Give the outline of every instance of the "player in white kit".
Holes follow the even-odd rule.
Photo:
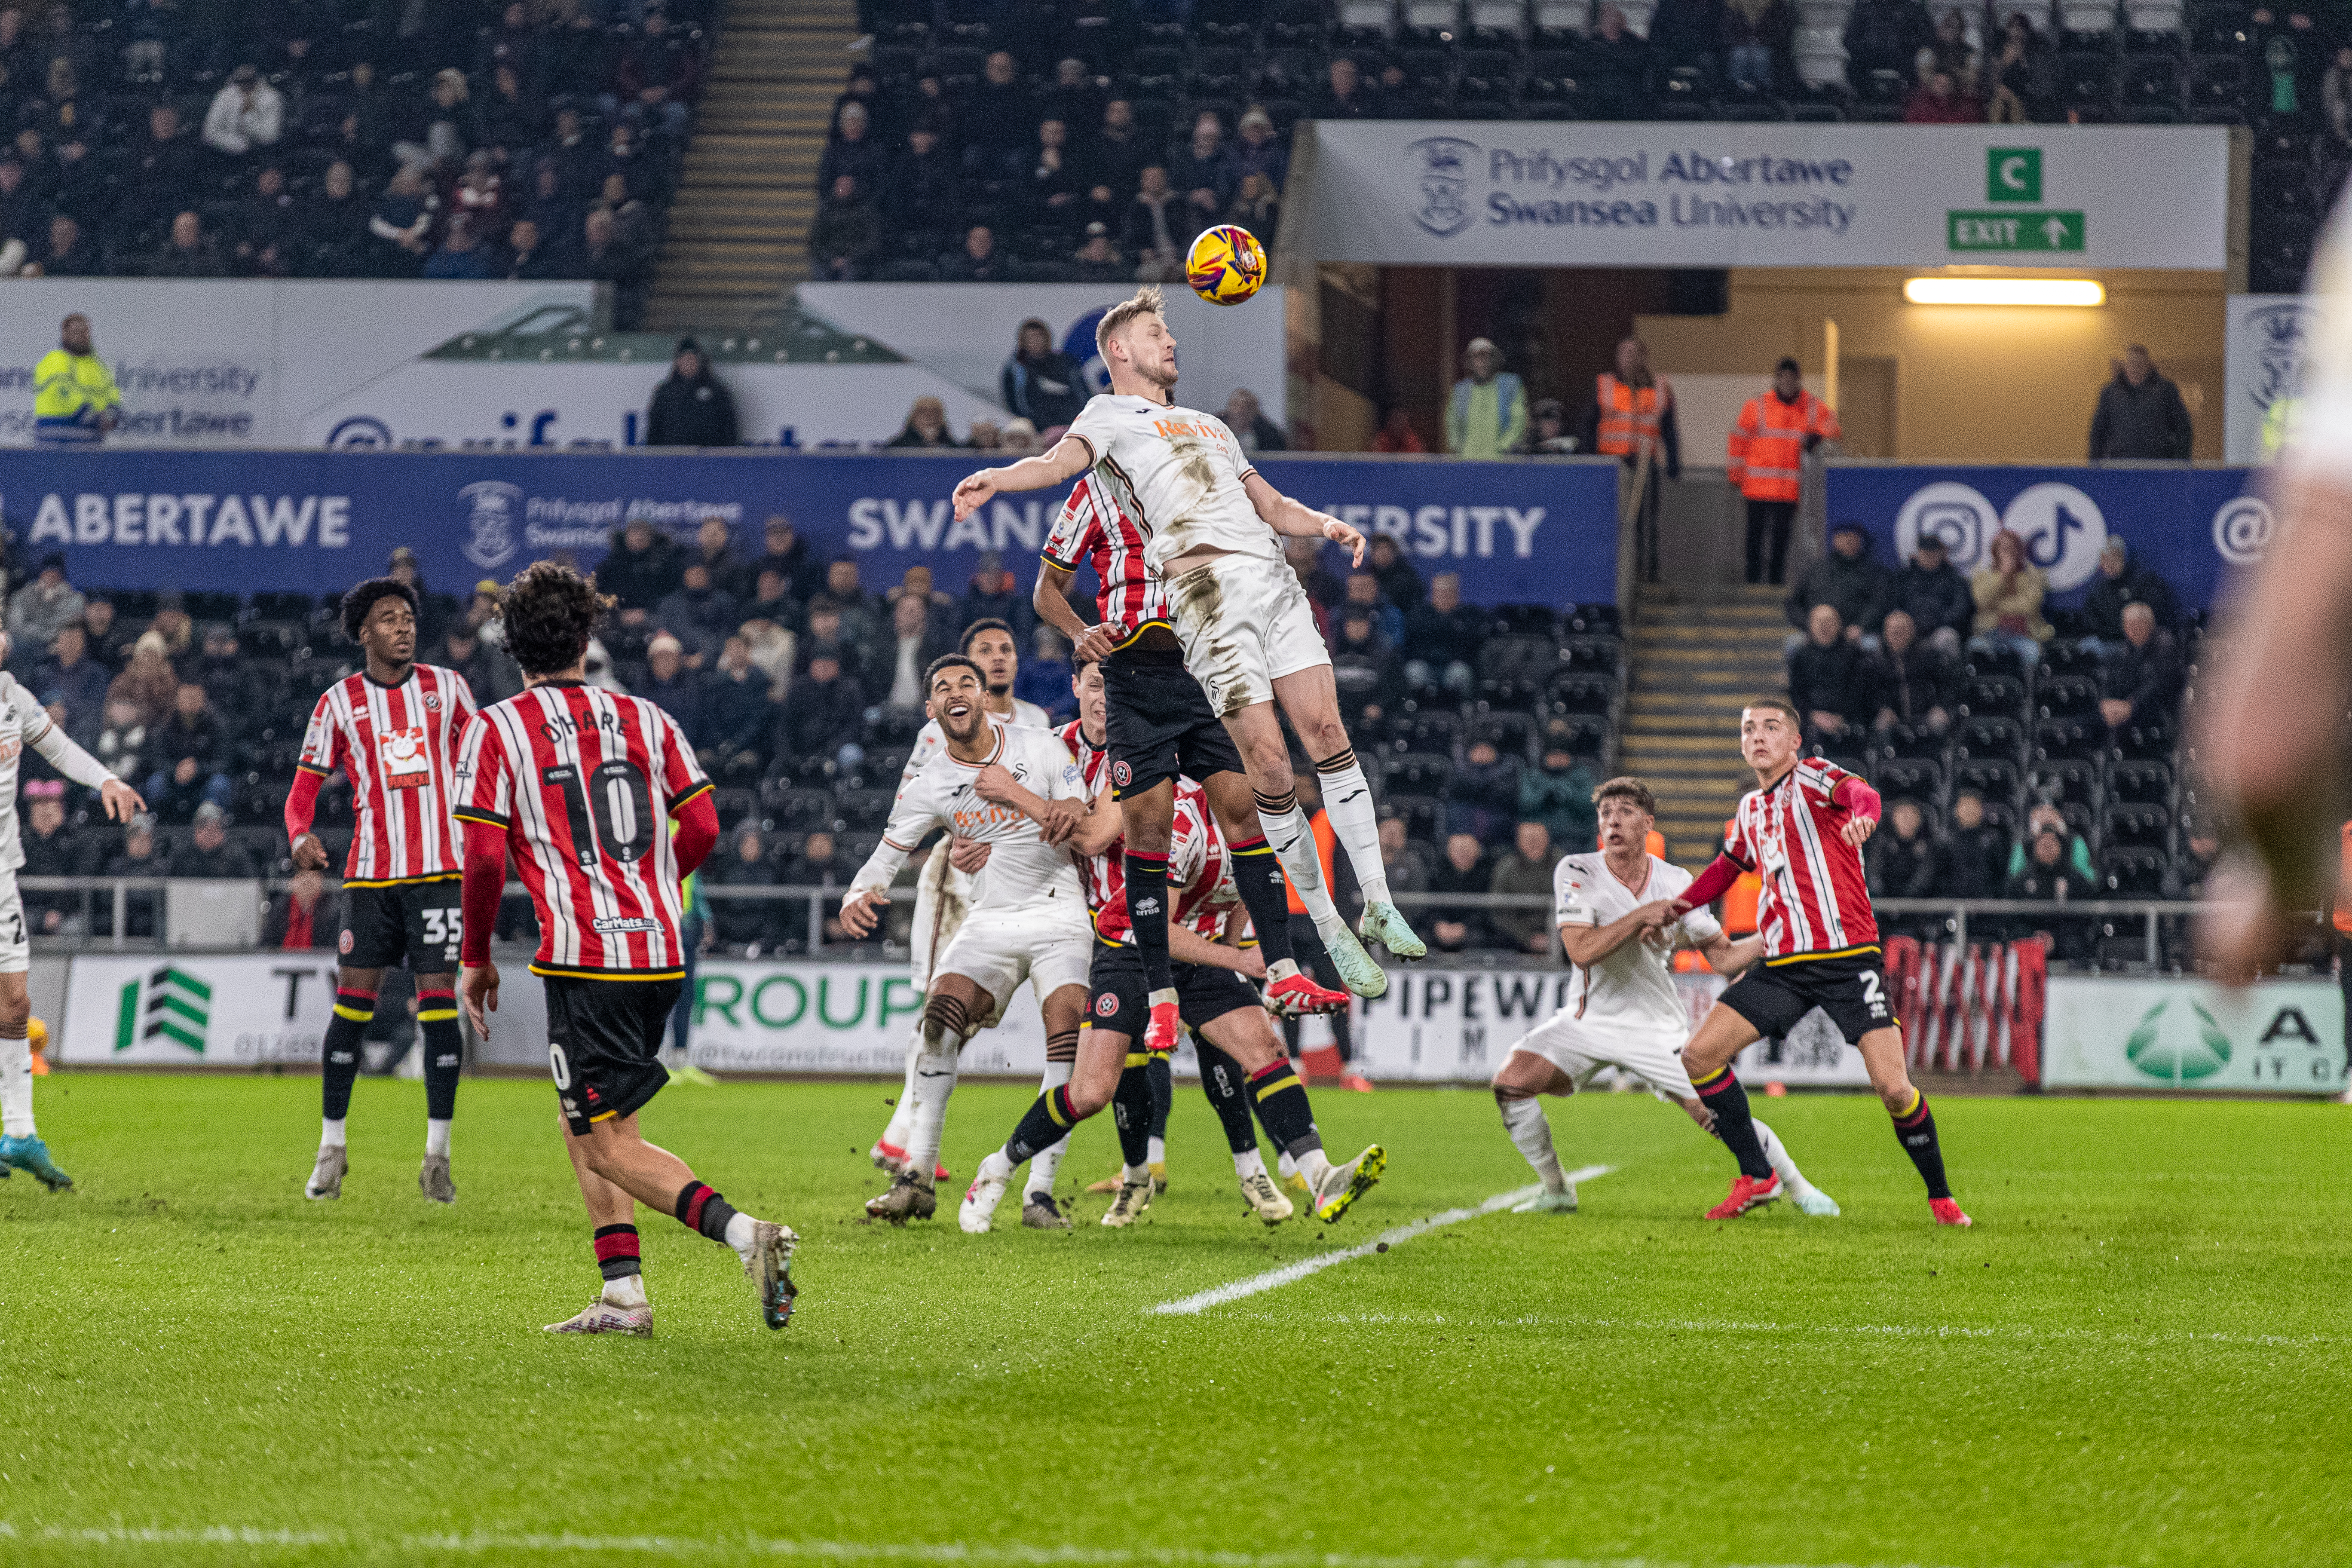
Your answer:
[[[34,1115],[28,990],[29,942],[16,873],[25,862],[16,809],[19,768],[25,749],[30,746],[71,783],[98,789],[109,818],[124,822],[145,808],[139,795],[71,740],[15,678],[0,670],[0,1176],[21,1169],[55,1192],[71,1188],[71,1178],[56,1165],[38,1133]],[[9,656],[9,638],[0,633],[0,663]]]
[[[909,944],[913,983],[919,993],[929,988],[934,958],[947,947],[970,908],[977,867],[961,867],[955,860],[971,857],[952,838],[927,861],[919,876]],[[1013,630],[1002,620],[991,617],[976,621],[964,629],[958,651],[980,665],[986,691],[984,705],[990,715],[1005,723],[1039,730],[1050,729],[1050,716],[1037,705],[1014,699],[1012,689],[1019,673],[1019,658]],[[905,1158],[905,1145],[912,1125],[916,1065],[922,1048],[920,1025],[909,1032],[903,1089],[886,1129],[868,1152],[876,1166],[895,1172]],[[919,731],[898,784],[901,793],[947,742],[937,720],[932,718]],[[943,1166],[935,1172],[935,1179],[946,1179]]]
[[[1678,1103],[1701,1128],[1711,1130],[1713,1120],[1687,1077],[1680,1054],[1690,1031],[1687,1010],[1672,979],[1668,954],[1676,946],[1698,949],[1719,973],[1743,970],[1761,957],[1761,940],[1732,941],[1705,908],[1674,918],[1673,903],[1694,880],[1689,873],[1649,854],[1644,847],[1655,817],[1650,790],[1635,778],[1617,778],[1595,790],[1601,848],[1560,859],[1554,875],[1556,920],[1570,958],[1578,969],[1573,1003],[1515,1043],[1491,1082],[1507,1132],[1542,1180],[1543,1192],[1517,1206],[1517,1212],[1575,1211],[1577,1196],[1562,1170],[1538,1095],[1570,1095],[1607,1067],[1635,1077],[1659,1097]],[[1839,1205],[1808,1182],[1775,1135],[1759,1120],[1756,1125],[1769,1159],[1801,1210],[1809,1215],[1835,1215]]]
[[[953,494],[959,520],[1000,492],[1048,489],[1091,468],[1108,495],[1145,531],[1147,564],[1161,577],[1185,661],[1242,755],[1267,838],[1349,991],[1374,998],[1386,991],[1387,978],[1342,923],[1324,886],[1307,816],[1298,806],[1277,700],[1316,763],[1328,816],[1356,875],[1365,904],[1358,931],[1408,960],[1427,952],[1390,899],[1371,790],[1339,718],[1330,659],[1305,592],[1282,555],[1281,536],[1318,538],[1341,544],[1360,565],[1366,541],[1352,526],[1280,494],[1249,462],[1233,434],[1218,417],[1173,404],[1178,358],[1157,288],[1148,287],[1104,313],[1096,334],[1112,391],[1091,400],[1063,439],[1044,455],[967,476]],[[1154,989],[1154,1013],[1174,999]]]
[[[854,879],[842,904],[842,924],[856,938],[869,934],[904,859],[936,828],[990,847],[967,918],[934,961],[920,1026],[922,1038],[906,1155],[889,1190],[866,1205],[868,1215],[898,1223],[931,1216],[946,1103],[955,1086],[958,1055],[968,1037],[996,1022],[1014,988],[1028,980],[1041,1003],[1049,1053],[1075,1040],[1086,1007],[1092,931],[1075,861],[1061,846],[1081,821],[1087,807],[1076,761],[1055,734],[997,723],[983,708],[983,676],[974,659],[950,654],[934,661],[925,678],[929,709],[948,743],[898,795],[880,844]]]

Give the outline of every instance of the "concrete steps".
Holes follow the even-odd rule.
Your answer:
[[[1669,858],[1696,871],[1714,856],[1724,819],[1754,780],[1737,752],[1738,713],[1752,697],[1785,690],[1782,644],[1788,630],[1778,588],[1726,587],[1694,593],[1659,586],[1638,592],[1629,637],[1630,680],[1619,735],[1620,769],[1644,780],[1659,804],[1658,826],[1667,839]]]
[[[804,241],[816,210],[815,181],[835,97],[847,76],[847,46],[858,34],[854,0],[730,0],[663,250],[645,320],[647,330],[662,331],[757,328],[777,321],[786,288],[806,275]]]

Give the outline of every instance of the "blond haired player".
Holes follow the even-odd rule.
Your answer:
[[[1650,790],[1638,779],[1621,776],[1595,790],[1600,849],[1562,858],[1554,873],[1556,922],[1576,973],[1572,1003],[1514,1044],[1491,1082],[1506,1129],[1542,1181],[1542,1193],[1517,1206],[1517,1212],[1575,1211],[1578,1195],[1561,1169],[1538,1095],[1571,1095],[1606,1067],[1630,1074],[1661,1098],[1678,1103],[1702,1129],[1712,1131],[1714,1120],[1690,1082],[1679,1056],[1687,1033],[1687,1014],[1672,977],[1667,954],[1675,946],[1698,950],[1722,973],[1744,969],[1762,955],[1761,939],[1733,942],[1704,908],[1675,918],[1672,903],[1690,884],[1691,875],[1646,851],[1655,809]],[[1769,1128],[1757,1119],[1753,1123],[1775,1172],[1801,1210],[1809,1215],[1836,1215],[1838,1205],[1808,1182]]]
[[[1298,806],[1277,701],[1316,763],[1330,822],[1348,854],[1365,900],[1360,932],[1405,959],[1427,952],[1390,898],[1370,788],[1339,719],[1331,663],[1305,592],[1281,554],[1283,535],[1338,542],[1362,562],[1364,536],[1346,523],[1281,495],[1250,463],[1234,435],[1218,417],[1174,404],[1178,356],[1158,289],[1148,287],[1105,312],[1096,334],[1112,390],[1094,398],[1049,453],[968,476],[954,490],[955,515],[963,519],[1000,492],[1053,488],[1090,469],[1112,500],[1145,531],[1147,566],[1162,580],[1185,662],[1241,754],[1267,838],[1349,990],[1366,997],[1384,994],[1388,979],[1343,924],[1324,885],[1307,818]],[[1152,1015],[1149,1040],[1172,1043],[1177,1005],[1167,955],[1165,889],[1131,858],[1129,873]],[[1154,794],[1153,821],[1127,820],[1131,849],[1163,850],[1173,791]]]

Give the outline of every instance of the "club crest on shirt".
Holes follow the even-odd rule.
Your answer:
[[[442,706],[442,700],[437,693],[428,692],[424,696],[424,705],[428,711],[438,711]]]
[[[1098,1016],[1107,1018],[1112,1016],[1118,1012],[1119,1004],[1118,996],[1114,994],[1107,993],[1097,998],[1096,1005],[1096,1010]]]
[[[1131,781],[1132,773],[1129,763],[1124,761],[1117,761],[1112,763],[1111,773],[1114,784],[1124,789]]]

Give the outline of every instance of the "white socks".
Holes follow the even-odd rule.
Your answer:
[[[1292,1155],[1286,1151],[1278,1152],[1276,1169],[1276,1175],[1281,1180],[1286,1182],[1297,1173],[1298,1166]]]
[[[1245,1183],[1255,1176],[1265,1175],[1266,1171],[1261,1150],[1255,1146],[1234,1153],[1232,1156],[1237,1177]]]
[[[1122,1181],[1129,1184],[1139,1184],[1150,1179],[1150,1167],[1122,1164]]]
[[[943,1033],[935,1050],[928,1039],[914,1067],[914,1110],[907,1143],[907,1167],[925,1186],[932,1184],[943,1137],[945,1110],[956,1086],[961,1037]]]
[[[621,1309],[643,1308],[649,1305],[642,1274],[633,1274],[604,1281],[601,1299],[604,1303]]]
[[[1548,1119],[1538,1098],[1498,1099],[1497,1103],[1505,1125],[1513,1143],[1535,1170],[1548,1192],[1565,1192],[1568,1184],[1557,1156]]]
[[[1759,1119],[1751,1119],[1763,1151],[1774,1173],[1791,1192],[1811,1190],[1811,1185],[1771,1129]]]
[[[30,1047],[27,1039],[0,1039],[0,1133],[13,1137],[37,1136],[34,1114]]]
[[[1320,864],[1310,824],[1305,813],[1294,804],[1288,814],[1277,816],[1261,809],[1257,812],[1261,826],[1291,887],[1320,934],[1345,928],[1328,889],[1324,886]]]
[[[1153,1136],[1148,1138],[1147,1161],[1150,1165],[1164,1165],[1166,1157],[1164,1138]]]
[[[754,1223],[751,1217],[739,1211],[729,1219],[724,1235],[725,1243],[748,1262],[753,1247],[754,1237]]]
[[[1304,1177],[1314,1191],[1321,1193],[1334,1168],[1324,1151],[1318,1147],[1297,1158],[1295,1163],[1296,1171]]]
[[[321,1146],[343,1147],[347,1145],[346,1119],[322,1119]]]
[[[911,1133],[916,1088],[916,1063],[921,1052],[922,1038],[919,1022],[911,1032],[907,1049],[904,1083],[891,1117],[880,1141],[895,1148],[904,1149]]]
[[[1389,902],[1390,892],[1378,841],[1378,819],[1373,797],[1362,768],[1350,750],[1346,765],[1329,772],[1318,767],[1318,776],[1327,817],[1355,873],[1364,901]]]
[[[1032,1159],[1024,1194],[1052,1192],[1061,1162],[1070,1146],[1067,1135],[1046,1149],[1039,1152]],[[1075,1063],[1047,1062],[1041,1084],[1041,1093],[1048,1093],[1067,1084],[1074,1076]],[[1003,1158],[1001,1150],[993,1158]],[[1004,1174],[1011,1174],[1009,1165]]]
[[[1017,1168],[1001,1148],[984,1156],[976,1173],[978,1180],[1009,1180]]]
[[[447,1120],[436,1120],[428,1118],[425,1152],[428,1157],[448,1157],[450,1147],[451,1121]]]

